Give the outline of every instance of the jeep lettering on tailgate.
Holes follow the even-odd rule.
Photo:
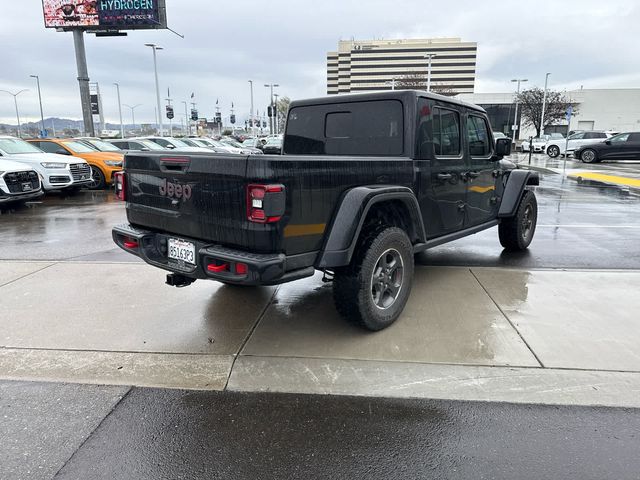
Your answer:
[[[183,185],[179,183],[172,183],[164,179],[159,187],[159,195],[171,198],[181,199],[186,201],[190,199],[192,195],[192,187],[187,184]]]

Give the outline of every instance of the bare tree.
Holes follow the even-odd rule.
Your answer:
[[[542,128],[540,124],[542,112],[542,108],[544,93],[543,89],[537,87],[523,91],[517,96],[521,112],[524,125],[533,127],[536,131],[536,137],[540,136]],[[578,104],[570,102],[563,92],[547,90],[544,119],[544,127],[550,126],[564,119],[568,108],[572,106],[574,115],[578,114]]]
[[[396,89],[423,90],[427,90],[427,75],[419,72],[416,72],[405,75],[396,81]],[[458,94],[451,86],[440,82],[431,82],[430,92],[446,96],[454,96]]]

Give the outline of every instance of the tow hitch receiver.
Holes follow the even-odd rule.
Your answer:
[[[195,279],[194,279],[178,274],[171,273],[173,274],[167,274],[166,283],[167,285],[174,286],[180,288],[188,286],[195,282]]]

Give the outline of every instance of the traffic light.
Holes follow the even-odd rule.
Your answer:
[[[174,110],[172,106],[168,105],[166,107],[166,117],[171,120],[172,119],[174,118]]]
[[[268,117],[272,117],[274,116],[273,114],[273,110],[272,106],[268,106],[267,111]]]
[[[196,121],[198,120],[198,111],[196,109],[192,109],[191,112],[191,120]]]
[[[235,124],[236,122],[236,117],[233,113],[230,117],[230,122],[231,124]]]

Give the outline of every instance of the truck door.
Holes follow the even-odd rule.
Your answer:
[[[496,182],[494,175],[495,166],[492,160],[494,152],[494,144],[490,133],[490,128],[486,119],[483,115],[470,112],[466,116],[465,140],[468,152],[470,169],[465,173],[464,179],[466,183],[467,196],[465,209],[466,213],[465,227],[470,227],[481,224],[496,218],[498,206],[495,190]]]
[[[428,237],[433,238],[462,229],[464,224],[465,185],[462,174],[468,169],[462,152],[461,131],[461,114],[455,107],[435,102],[431,103],[428,99],[420,98],[418,106],[419,120],[417,135],[417,153],[415,163],[419,180],[419,200]]]

